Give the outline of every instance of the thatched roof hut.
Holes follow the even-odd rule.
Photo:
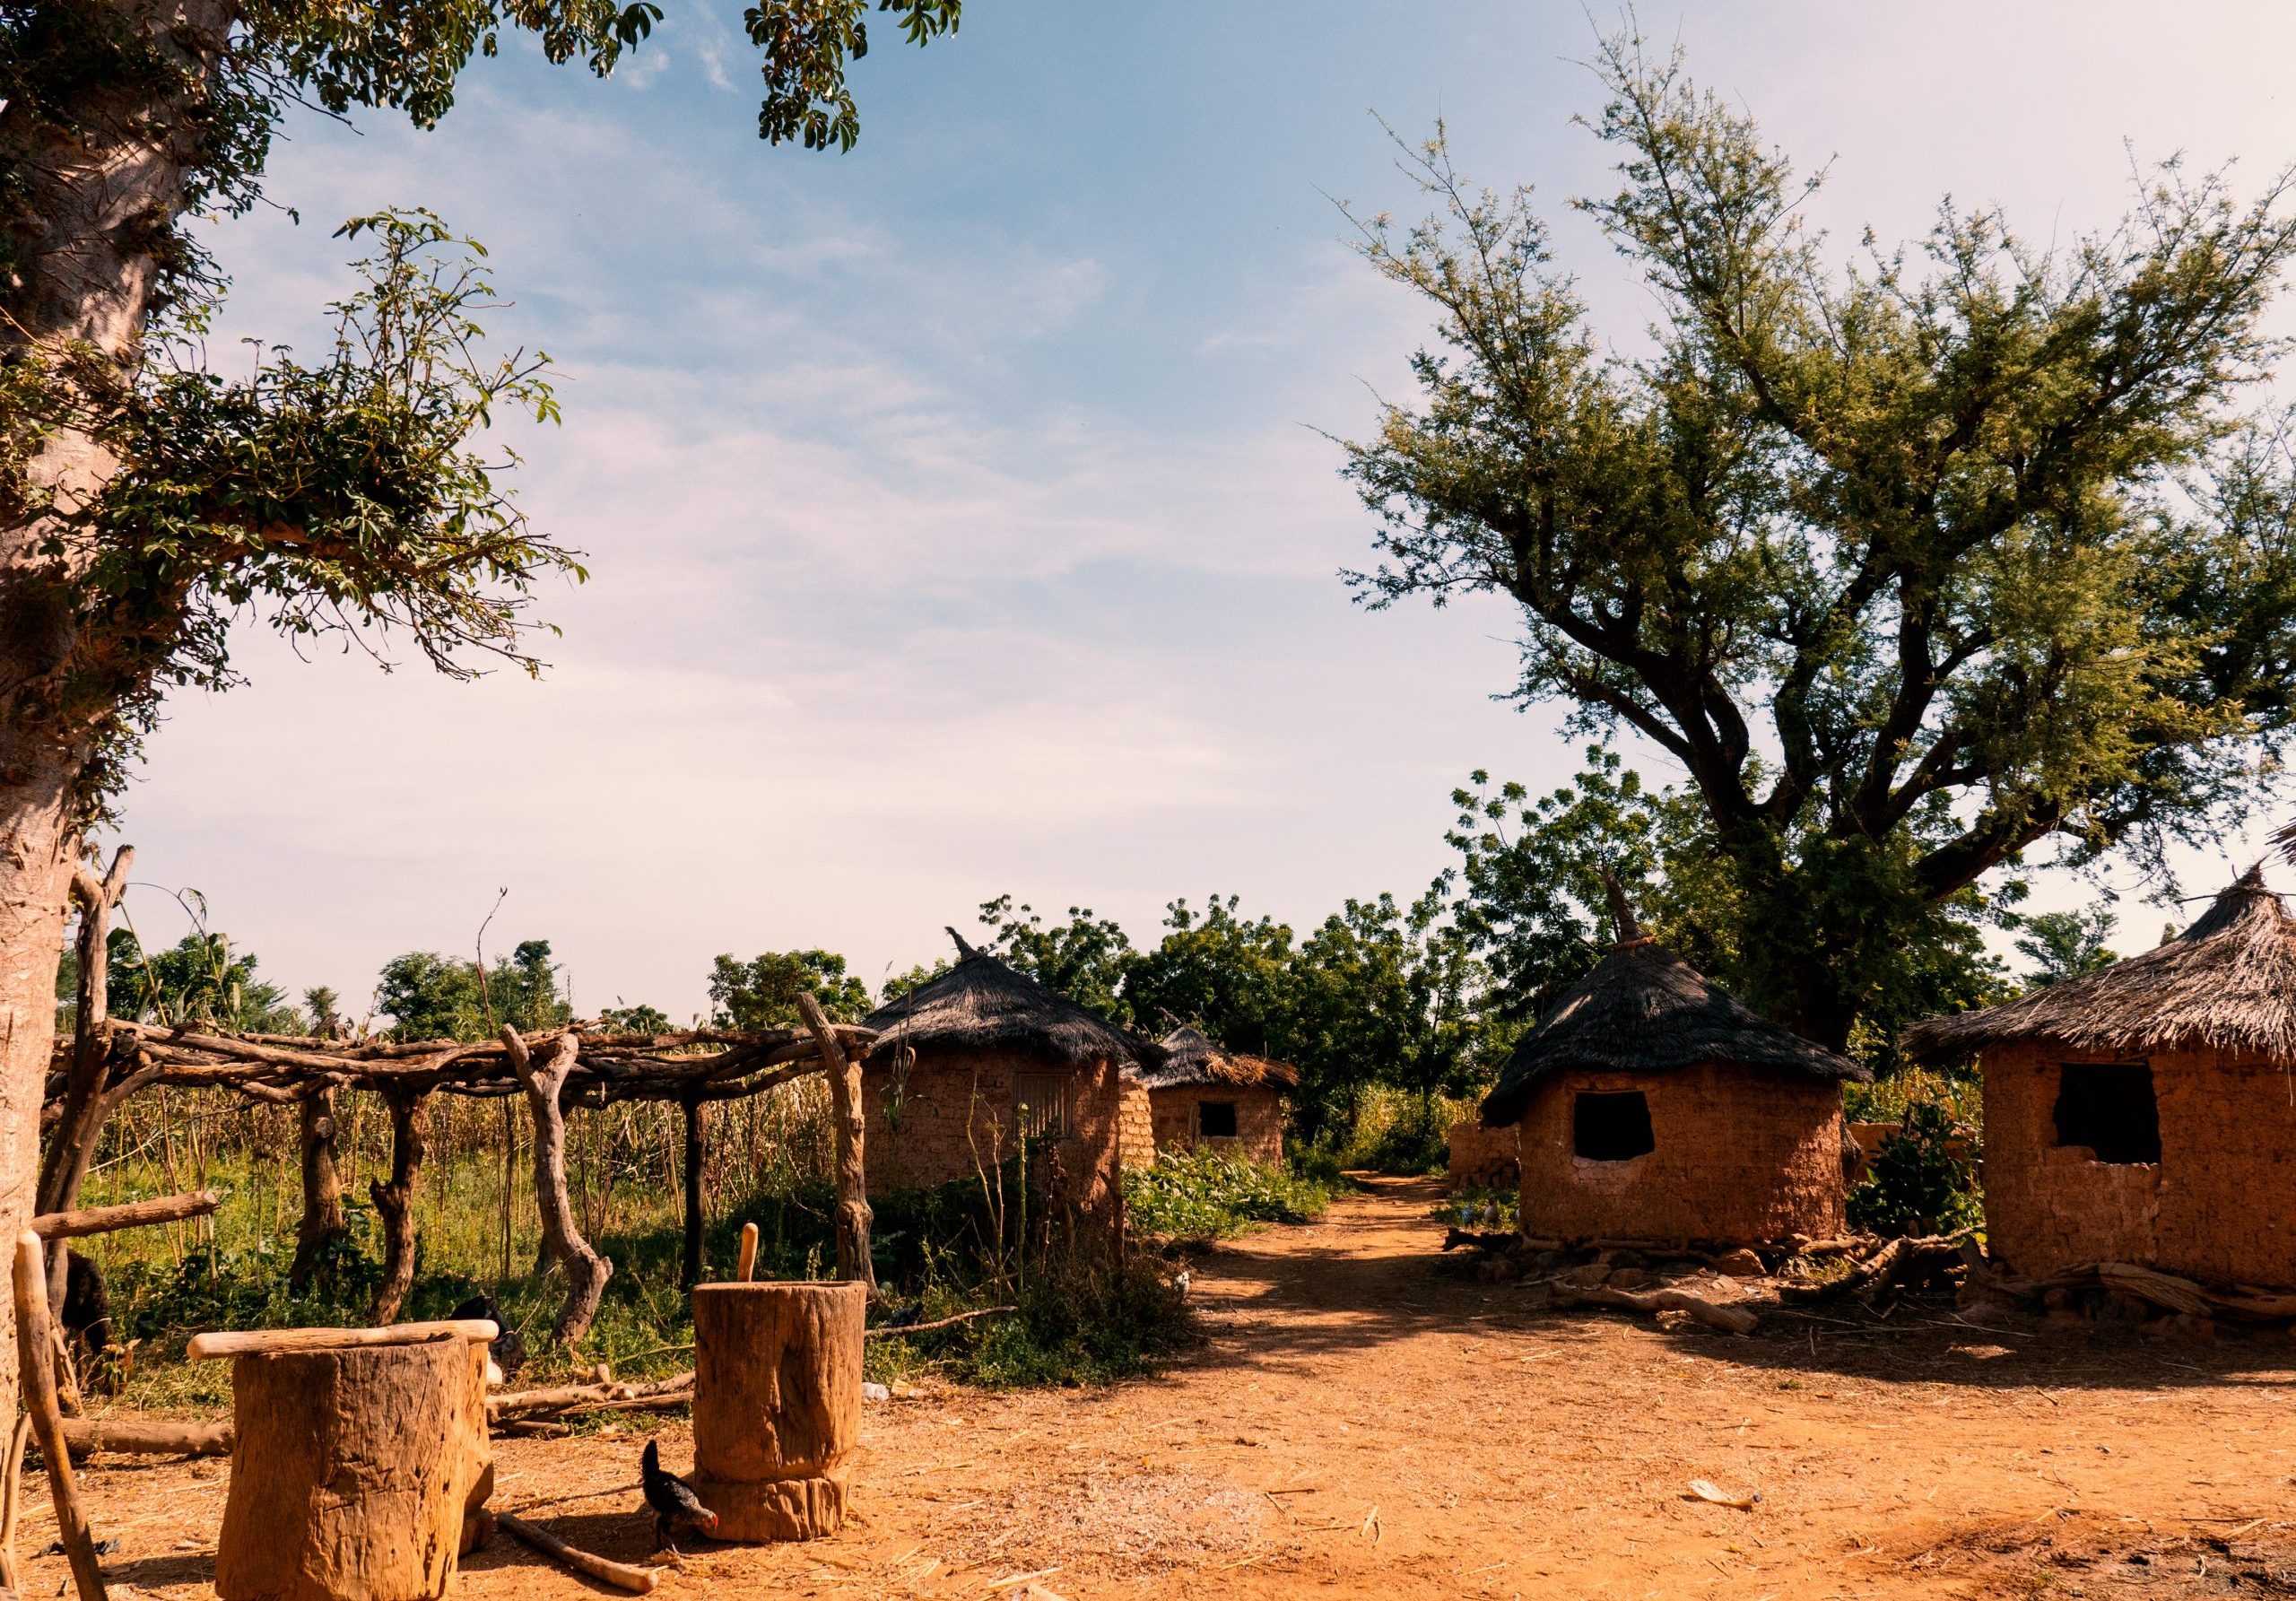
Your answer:
[[[1617,894],[1620,943],[1519,1041],[1480,1110],[1486,1127],[1516,1127],[1523,1231],[1538,1239],[1621,1238],[1755,1243],[1839,1231],[1844,1209],[1840,1083],[1870,1076],[1868,1070],[1754,1014],[1663,946],[1640,935]]]
[[[1148,1092],[1157,1149],[1192,1149],[1207,1146],[1271,1162],[1282,1159],[1286,1094],[1299,1083],[1299,1071],[1290,1064],[1257,1055],[1223,1049],[1194,1026],[1179,1025],[1157,1043],[1161,1060],[1135,1074]]]
[[[2023,1274],[2043,1276],[2095,1262],[2129,1262],[2223,1283],[2296,1287],[2296,1111],[2286,1086],[2296,1067],[2296,922],[2254,867],[2228,887],[2183,934],[2152,950],[2035,991],[2009,1004],[1925,1022],[1906,1034],[1908,1050],[1927,1059],[1979,1056],[1985,1110],[1985,1196],[1989,1250]]]
[[[904,1047],[917,1051],[1000,1049],[1026,1052],[1075,1066],[1105,1059],[1149,1065],[1161,1058],[1158,1048],[970,944],[950,927],[961,958],[951,970],[877,1009],[865,1024],[879,1033],[872,1061],[889,1061]]]
[[[2296,1059],[2296,924],[2277,895],[2265,886],[2260,866],[2251,866],[2181,935],[2149,951],[2040,988],[2013,1002],[1924,1022],[1906,1032],[1904,1046],[1912,1055],[1931,1059],[1973,1055],[1987,1047],[2043,1038],[2081,1050],[2107,1053],[2202,1048]]]

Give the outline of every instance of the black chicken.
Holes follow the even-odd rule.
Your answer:
[[[504,1378],[515,1374],[523,1364],[526,1353],[523,1335],[509,1323],[491,1294],[482,1291],[456,1307],[451,1316],[457,1320],[488,1319],[496,1322],[499,1330],[498,1336],[489,1344],[489,1353],[496,1368]]]
[[[661,1467],[657,1442],[648,1440],[641,1457],[641,1481],[645,1501],[655,1513],[657,1546],[677,1553],[676,1536],[682,1530],[714,1535],[718,1523],[717,1515],[702,1503],[690,1486]]]

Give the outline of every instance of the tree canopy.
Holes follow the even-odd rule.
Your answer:
[[[787,953],[764,953],[744,962],[725,953],[715,958],[708,985],[714,1026],[744,1031],[803,1027],[797,999],[802,993],[813,995],[831,1021],[857,1022],[873,1009],[868,987],[861,979],[848,974],[844,956],[815,948]]]
[[[1551,262],[1548,229],[1527,188],[1503,196],[1465,185],[1438,136],[1415,160],[1438,214],[1409,230],[1365,220],[1361,248],[1373,266],[1431,305],[1440,342],[1415,358],[1416,399],[1384,406],[1376,435],[1348,448],[1347,472],[1380,521],[1378,565],[1352,580],[1373,606],[1488,591],[1515,602],[1522,621],[1520,701],[1565,703],[1581,730],[1631,730],[1682,765],[1738,931],[1737,978],[1748,998],[1830,1045],[1843,1046],[1906,951],[1944,944],[1981,879],[2048,840],[2072,863],[2122,849],[2157,871],[2169,844],[2209,837],[2243,812],[2296,717],[2296,486],[2285,429],[2257,387],[2283,348],[2263,326],[2296,243],[2285,176],[2242,201],[2225,178],[2160,169],[2118,228],[2042,250],[1994,212],[1944,205],[1926,239],[1835,268],[1802,209],[1813,187],[1745,117],[1627,34],[1605,41],[1597,65],[1610,99],[1592,127],[1619,155],[1615,192],[1577,202],[1645,281],[1660,310],[1647,350],[1605,344],[1571,281]]]

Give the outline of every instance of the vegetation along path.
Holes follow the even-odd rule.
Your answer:
[[[1780,1317],[1747,1340],[1601,1315],[1535,1310],[1521,1286],[1481,1283],[1442,1264],[1431,1184],[1373,1179],[1316,1226],[1269,1229],[1203,1258],[1192,1272],[1210,1343],[1161,1378],[1096,1391],[980,1392],[933,1387],[868,1409],[858,1517],[837,1537],[804,1546],[699,1551],[664,1588],[698,1595],[991,1597],[1031,1576],[1063,1597],[1363,1595],[1728,1597],[2273,1594],[2296,1579],[2290,1402],[2296,1344],[2284,1338],[2168,1345],[2038,1325],[1970,1327],[1949,1310],[1908,1306],[1876,1326]],[[227,1476],[221,1463],[117,1466],[114,1458],[88,1475],[115,1577],[161,1596],[205,1596]],[[651,1542],[636,1490],[639,1435],[500,1442],[497,1501],[604,1554],[641,1561]],[[500,1536],[468,1569],[461,1594],[482,1598],[573,1594],[582,1587]],[[1747,1511],[1685,1499],[1693,1477],[1761,1498]],[[19,1548],[37,1553],[54,1536],[38,1479]],[[35,1560],[27,1594],[54,1595],[62,1562]],[[659,1435],[673,1466],[690,1460],[690,1431],[681,1423]]]

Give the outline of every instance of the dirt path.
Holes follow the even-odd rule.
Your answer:
[[[1161,1378],[1103,1390],[996,1395],[946,1389],[869,1409],[858,1519],[833,1541],[759,1551],[720,1547],[691,1558],[664,1590],[704,1595],[987,1597],[1023,1573],[1065,1596],[1746,1597],[2260,1595],[2296,1587],[2290,1401],[2296,1344],[2279,1336],[2202,1346],[2101,1342],[2086,1329],[1967,1327],[1946,1311],[1906,1310],[1875,1329],[1779,1318],[1751,1340],[1527,1307],[1519,1287],[1482,1284],[1441,1268],[1429,1185],[1380,1180],[1313,1227],[1268,1230],[1196,1263],[1194,1286],[1213,1337],[1205,1350]],[[89,1476],[117,1578],[162,1596],[205,1596],[226,1475],[214,1465],[101,1467]],[[498,1507],[527,1512],[576,1542],[631,1561],[647,1554],[648,1525],[635,1510],[635,1433],[500,1445]],[[460,1593],[482,1599],[573,1595],[579,1587],[500,1539],[468,1567]],[[1683,1499],[1693,1476],[1762,1495],[1750,1512]],[[36,1553],[54,1534],[38,1481],[21,1548]],[[54,1596],[63,1566],[35,1562],[27,1595]],[[683,1423],[661,1434],[673,1466],[689,1458]]]

